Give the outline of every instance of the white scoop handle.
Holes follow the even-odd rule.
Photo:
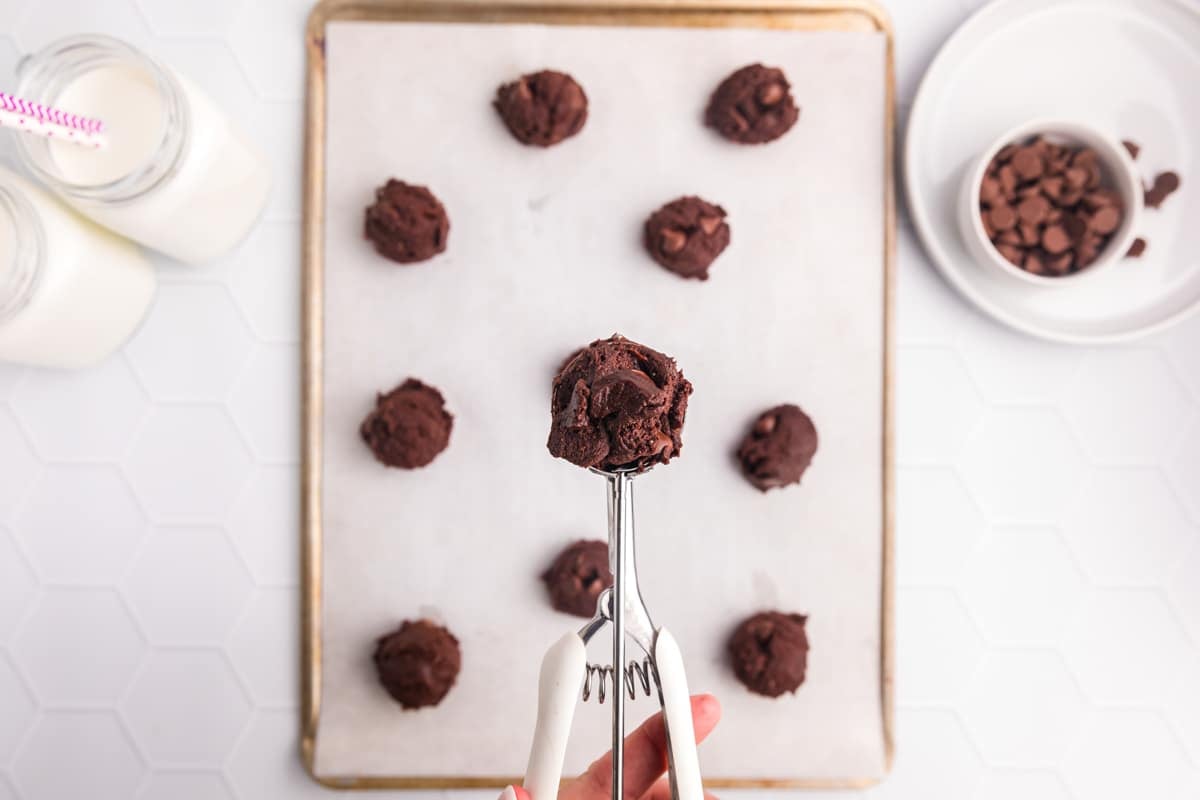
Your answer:
[[[657,631],[654,647],[654,660],[657,671],[667,735],[670,772],[676,800],[704,800],[704,791],[701,777],[690,698],[681,651],[676,641],[665,627]]]
[[[523,785],[535,800],[556,800],[562,775],[566,750],[575,708],[581,691],[586,669],[586,651],[584,643],[577,633],[567,634],[550,648],[545,655],[540,672],[537,717],[529,759]]]

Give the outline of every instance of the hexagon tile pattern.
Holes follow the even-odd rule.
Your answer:
[[[120,36],[149,50],[209,91],[265,151],[276,174],[263,218],[248,240],[219,262],[197,268],[152,255],[162,285],[152,311],[124,352],[93,369],[69,374],[0,365],[0,799],[243,800],[345,797],[313,784],[298,760],[299,517],[298,406],[303,26],[313,0],[0,0],[0,88],[12,83],[17,56],[62,35],[88,30]],[[907,220],[900,220],[897,286],[897,751],[893,774],[877,789],[811,795],[812,800],[1197,800],[1200,789],[1200,316],[1134,345],[1097,349],[1055,346],[1017,335],[981,317],[937,276]],[[943,38],[983,0],[886,0],[897,34],[900,109],[911,104],[920,73]],[[373,793],[382,800],[445,800],[445,792]],[[725,791],[721,800],[758,800],[760,793]],[[0,162],[12,151],[0,135]]]

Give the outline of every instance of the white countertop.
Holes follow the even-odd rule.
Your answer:
[[[16,55],[69,32],[104,31],[142,45],[203,85],[243,122],[275,162],[276,184],[264,221],[236,254],[204,270],[160,263],[160,295],[143,329],[120,356],[84,374],[58,374],[0,366],[0,799],[148,798],[270,800],[333,795],[307,780],[297,757],[298,340],[300,151],[305,0],[0,0],[0,87],[9,86]],[[930,800],[1200,798],[1200,318],[1136,345],[1071,350],[1018,337],[974,313],[940,281],[903,220],[900,229],[898,395],[898,756],[892,776],[875,791],[805,795]],[[901,122],[923,69],[940,42],[969,12],[973,0],[894,0]]]

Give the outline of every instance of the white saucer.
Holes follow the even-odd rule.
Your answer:
[[[925,74],[911,111],[904,156],[909,209],[923,244],[946,279],[981,310],[1011,327],[1050,340],[1087,344],[1131,339],[1178,322],[1200,307],[1200,5],[1186,0],[997,0],[971,17],[947,41]],[[1076,285],[1046,288],[1020,283],[974,262],[963,244],[955,218],[959,184],[966,165],[999,133],[1038,116],[1087,121],[1142,146],[1136,163],[1145,179],[1170,168],[1182,176],[1182,187],[1157,210],[1147,209],[1138,235],[1148,240],[1148,251],[1139,259],[1130,259]]]

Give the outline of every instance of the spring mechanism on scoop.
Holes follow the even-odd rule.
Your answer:
[[[613,667],[609,665],[600,665],[587,663],[586,672],[582,695],[582,701],[587,702],[593,693],[593,683],[595,683],[595,692],[599,703],[604,703],[608,693],[608,686],[614,682]],[[630,700],[636,699],[637,689],[639,685],[647,697],[651,695],[651,681],[654,680],[653,667],[649,657],[641,661],[631,661],[625,670],[625,687]]]

